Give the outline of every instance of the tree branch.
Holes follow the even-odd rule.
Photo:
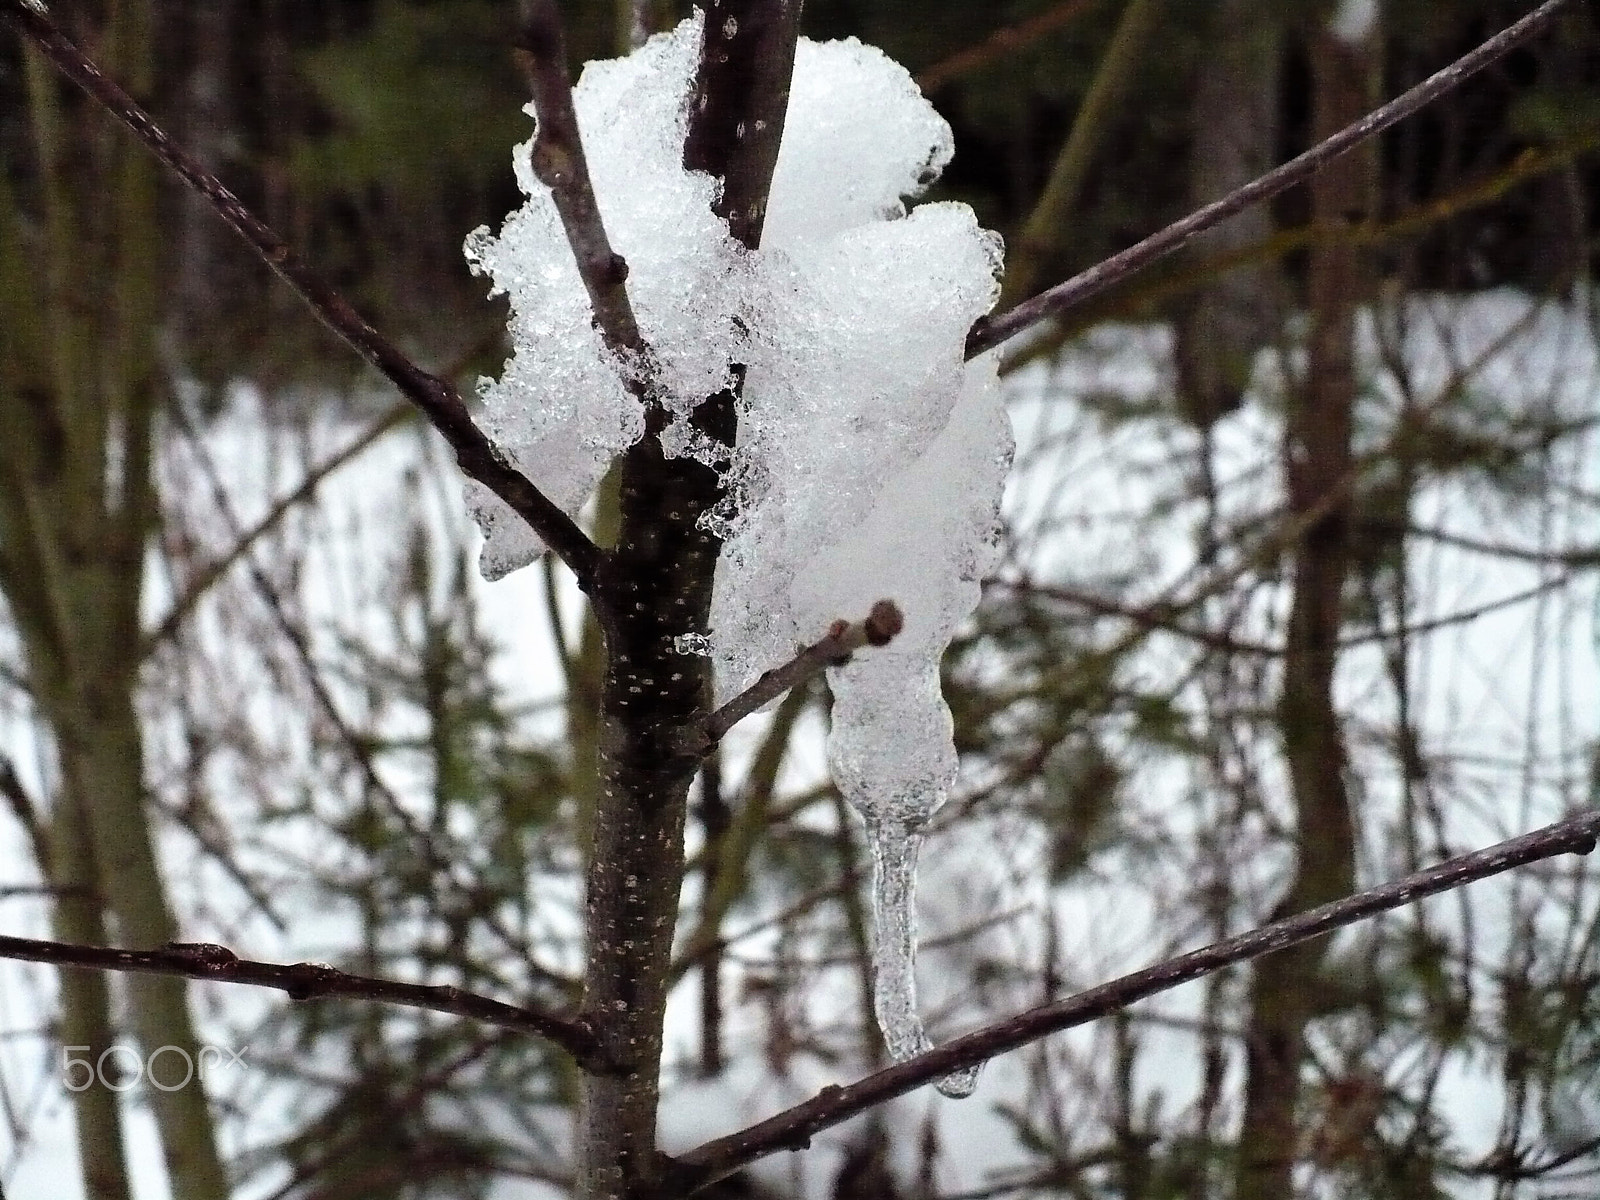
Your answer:
[[[890,600],[880,600],[873,605],[866,619],[856,624],[836,620],[823,638],[799,651],[789,662],[765,672],[750,686],[708,716],[699,731],[703,739],[690,749],[691,753],[704,756],[736,724],[768,703],[830,666],[844,662],[855,651],[865,646],[881,647],[888,644],[903,628],[904,619],[898,607]]]
[[[1391,882],[1222,940],[1056,1002],[1038,1007],[964,1036],[844,1087],[827,1086],[811,1099],[748,1128],[701,1145],[674,1160],[671,1177],[682,1193],[694,1192],[777,1150],[805,1148],[814,1134],[951,1073],[1053,1034],[1122,1010],[1139,1001],[1236,964],[1289,948],[1359,921],[1515,868],[1566,853],[1590,854],[1600,836],[1600,811],[1588,810],[1525,835],[1444,862]]]
[[[1405,93],[1245,186],[1173,223],[1149,237],[1003,313],[977,321],[968,336],[966,354],[970,360],[1029,327],[1086,300],[1185,245],[1198,234],[1306,179],[1331,161],[1431,103],[1548,26],[1569,0],[1546,0],[1537,9]]]
[[[612,249],[596,199],[575,114],[562,25],[555,0],[523,0],[516,56],[528,82],[539,126],[530,153],[534,175],[549,188],[593,311],[595,324],[607,345],[627,367],[625,382],[640,400],[648,396],[649,349],[639,329],[625,285],[628,272],[626,260]]]
[[[603,1073],[614,1069],[601,1052],[600,1043],[587,1021],[538,1008],[508,1004],[449,985],[421,985],[350,974],[321,963],[280,964],[239,958],[223,945],[173,942],[158,950],[129,950],[0,935],[0,958],[45,963],[61,967],[140,974],[151,974],[279,989],[298,1002],[335,996],[433,1011],[476,1020],[492,1026],[538,1035],[570,1053],[586,1070]]]
[[[48,872],[51,859],[50,844],[40,806],[28,793],[17,774],[10,758],[0,753],[0,793],[27,835],[40,872]]]
[[[801,8],[801,0],[711,0],[705,9],[702,51],[692,94],[695,106],[685,143],[685,168],[704,171],[724,181],[713,210],[727,221],[731,235],[750,250],[759,247],[773,174],[783,136]]]
[[[236,533],[232,545],[224,552],[199,568],[159,623],[141,639],[141,657],[148,657],[175,635],[194,610],[223,576],[293,509],[310,499],[325,480],[368,449],[384,436],[401,425],[411,412],[410,405],[398,401],[342,449],[327,459],[310,468],[297,486],[274,502],[250,528]]]
[[[401,390],[451,445],[461,469],[505,501],[573,571],[581,588],[589,589],[599,552],[574,521],[508,461],[501,450],[474,424],[461,396],[451,384],[423,370],[371,326],[343,296],[292,250],[288,243],[250,211],[222,182],[178,146],[148,113],[80,51],[51,20],[43,6],[36,7],[25,0],[0,0],[0,18],[39,50],[64,75],[125,126],[161,162],[201,196],[307,304],[321,321]]]
[[[924,94],[930,95],[959,78],[992,65],[1027,49],[1031,44],[1079,17],[1099,0],[1065,0],[1055,6],[1017,24],[1000,28],[986,39],[924,69],[914,79]]]

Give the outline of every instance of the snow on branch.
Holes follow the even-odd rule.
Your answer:
[[[980,318],[972,327],[966,346],[967,358],[975,358],[1035,324],[1083,302],[1182,247],[1195,236],[1309,178],[1328,163],[1422,109],[1551,24],[1568,0],[1548,0],[1526,16],[1398,97],[1316,145],[1224,197],[1197,210],[1134,245],[1107,258],[1058,285],[995,316]]]
[[[874,857],[875,1005],[891,1052],[902,1060],[927,1047],[914,999],[914,868],[925,825],[957,778],[951,718],[940,689],[939,662],[998,554],[998,506],[1013,444],[991,357],[967,364],[963,350],[972,323],[995,304],[1002,245],[965,204],[912,204],[954,154],[952,133],[903,67],[862,43],[794,40],[798,6],[789,0],[719,0],[623,59],[588,63],[570,98],[610,244],[629,261],[628,293],[651,358],[654,405],[646,413],[628,390],[627,365],[598,332],[564,230],[557,187],[540,178],[538,134],[512,160],[527,200],[500,228],[468,236],[468,260],[510,298],[513,355],[501,377],[482,388],[489,431],[570,512],[578,511],[612,462],[646,440],[668,465],[686,459],[717,472],[719,497],[697,521],[720,545],[706,629],[675,634],[675,653],[710,658],[718,713],[710,735],[785,677],[757,679],[838,618],[890,598],[903,616],[903,631],[879,652],[826,666],[833,704],[827,753],[835,782],[862,818]],[[493,579],[531,562],[541,548],[490,496],[468,495],[486,537],[480,568]],[[644,604],[650,579],[601,584],[601,607]],[[704,747],[704,724],[673,743],[682,754]],[[947,1082],[952,1095],[972,1089],[967,1079]]]
[[[474,424],[460,395],[448,382],[423,370],[364,319],[342,295],[295,252],[286,241],[248,209],[219,179],[173,141],[151,116],[70,41],[42,8],[21,0],[0,0],[0,18],[36,47],[64,75],[125,126],[163,164],[208,201],[214,211],[252,247],[263,262],[285,281],[329,328],[400,389],[449,443],[463,472],[500,498],[572,569],[581,586],[588,589],[598,558],[597,548],[566,513],[509,462],[503,452]]]
[[[684,144],[684,167],[723,180],[712,209],[727,222],[730,236],[748,250],[760,247],[772,182],[786,124],[802,0],[711,0],[703,23],[700,51],[691,93],[693,111]]]
[[[1591,854],[1600,838],[1600,812],[1589,809],[1535,831],[1441,863],[1398,879],[1167,959],[1126,976],[992,1024],[843,1087],[825,1086],[816,1096],[753,1126],[703,1144],[675,1158],[669,1172],[677,1194],[690,1194],[773,1152],[805,1148],[816,1134],[930,1082],[1050,1035],[1121,1011],[1142,1000],[1226,968],[1282,950],[1368,918],[1522,866],[1570,853]]]
[[[321,963],[280,964],[239,958],[232,950],[217,944],[175,942],[156,950],[129,950],[0,935],[0,958],[44,963],[64,967],[126,973],[152,974],[278,989],[297,1002],[335,996],[427,1010],[476,1020],[493,1026],[535,1034],[566,1050],[585,1070],[604,1074],[616,1068],[603,1057],[599,1041],[586,1021],[535,1007],[512,1005],[449,985],[422,985],[350,974]]]
[[[641,334],[626,288],[627,261],[613,250],[595,197],[574,108],[562,26],[555,0],[524,0],[516,57],[528,80],[538,129],[530,147],[530,160],[534,176],[549,189],[607,348],[630,367],[627,378],[637,398],[646,398],[649,350]]]

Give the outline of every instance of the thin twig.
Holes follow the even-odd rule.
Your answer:
[[[1206,205],[1147,238],[1001,314],[979,319],[968,335],[966,354],[969,359],[988,351],[1026,328],[1084,301],[1180,248],[1200,233],[1310,177],[1323,166],[1459,86],[1467,78],[1505,55],[1510,49],[1547,27],[1571,0],[1545,0],[1537,9],[1408,91],[1287,162],[1211,204]]]
[[[173,141],[154,119],[65,36],[45,11],[22,0],[0,0],[0,18],[36,47],[63,74],[130,130],[160,162],[207,200],[215,212],[249,244],[264,263],[283,279],[326,325],[402,391],[449,443],[464,474],[484,485],[512,508],[573,571],[581,587],[588,590],[600,555],[597,548],[571,518],[539,490],[474,423],[461,396],[452,384],[422,369],[366,321],[353,306],[215,176]]]
[[[753,1126],[702,1145],[675,1159],[670,1170],[677,1194],[690,1194],[777,1150],[805,1148],[815,1134],[957,1070],[1124,1009],[1137,1002],[1231,966],[1293,946],[1373,916],[1521,866],[1568,853],[1590,854],[1600,836],[1600,812],[1587,810],[1533,832],[1439,864],[1394,881],[1225,939],[1202,949],[1168,959],[1124,977],[990,1025],[844,1087],[826,1086],[815,1097]]]
[[[50,844],[40,806],[28,793],[21,781],[10,758],[0,753],[0,793],[27,835],[35,855],[36,862],[41,872],[48,872],[50,863]]]
[[[1099,0],[1067,0],[1026,20],[997,30],[986,39],[951,56],[918,73],[914,79],[924,94],[932,94],[954,80],[1025,49],[1032,43],[1074,20]]]
[[[398,402],[337,453],[311,468],[296,487],[273,503],[250,529],[238,533],[229,549],[199,569],[181,595],[153,630],[142,639],[141,655],[145,657],[172,638],[198,604],[229,569],[248,553],[255,544],[293,509],[310,499],[324,481],[401,424],[411,411],[407,404]]]
[[[603,1072],[611,1068],[601,1055],[600,1044],[586,1021],[540,1008],[508,1004],[450,985],[423,985],[350,974],[321,963],[280,964],[239,958],[231,949],[211,943],[171,943],[157,950],[129,950],[0,935],[0,958],[103,971],[161,975],[279,989],[295,1000],[341,997],[421,1009],[473,1019],[489,1025],[538,1035],[567,1051],[588,1070]]]
[[[1372,247],[1387,245],[1428,229],[1448,219],[1492,204],[1517,186],[1569,166],[1573,160],[1600,145],[1600,137],[1586,135],[1520,153],[1511,165],[1484,179],[1478,179],[1387,219],[1332,227],[1311,223],[1278,231],[1265,238],[1195,259],[1183,268],[1107,296],[1103,291],[1097,301],[1076,307],[1071,320],[1060,321],[1045,335],[1030,339],[1004,357],[999,369],[1002,377],[1031,362],[1052,356],[1062,345],[1095,324],[1161,308],[1165,302],[1194,291],[1231,271],[1277,260],[1295,251],[1341,241]]]
[[[240,533],[227,551],[198,570],[182,594],[155,628],[142,639],[141,656],[146,657],[173,636],[195,607],[226,572],[259,540],[291,511],[314,496],[322,482],[359,456],[388,433],[402,425],[414,407],[408,401],[400,401],[390,407],[341,450],[310,468],[297,486],[272,504],[264,515],[246,531]],[[501,333],[497,329],[463,351],[438,374],[445,379],[458,378],[476,355],[500,339]]]
[[[851,654],[865,646],[881,647],[888,644],[903,628],[903,615],[891,600],[880,600],[873,605],[866,619],[854,624],[841,620],[835,621],[825,636],[801,650],[789,662],[765,672],[746,689],[709,715],[701,725],[699,732],[702,739],[691,751],[702,755],[720,741],[733,726],[771,701],[830,666],[845,662]]]
[[[1238,638],[1226,632],[1189,625],[1181,619],[1181,606],[1158,603],[1143,605],[1122,602],[1083,589],[1039,583],[1028,579],[1016,580],[992,579],[985,586],[1002,587],[1019,596],[1035,596],[1076,606],[1098,615],[1128,620],[1143,630],[1157,629],[1225,653],[1263,657],[1280,657],[1284,651],[1278,646]],[[1478,620],[1486,615],[1527,602],[1571,583],[1567,576],[1546,580],[1512,594],[1396,628],[1376,628],[1339,639],[1339,650],[1428,633]]]
[[[595,324],[609,348],[627,368],[625,382],[640,400],[648,396],[649,349],[640,331],[626,288],[627,262],[611,246],[594,193],[575,112],[561,20],[554,0],[523,0],[516,58],[528,82],[539,126],[530,151],[534,175],[549,188],[591,305]]]
[[[361,736],[345,717],[323,676],[304,630],[293,621],[278,591],[248,547],[242,557],[258,594],[298,660],[308,687],[372,791],[377,795],[437,876],[457,887],[456,862],[441,852],[430,832],[421,826],[379,771],[368,739]],[[197,431],[180,408],[174,411],[174,422],[189,444],[212,492],[215,506],[237,542],[242,537],[240,523],[214,462]],[[519,955],[532,971],[565,988],[570,983],[532,959],[523,940],[517,938],[492,911],[479,914],[486,927],[507,947]]]

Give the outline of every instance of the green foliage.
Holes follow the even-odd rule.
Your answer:
[[[328,134],[299,143],[290,164],[301,184],[323,193],[341,192],[356,196],[375,185],[397,196],[415,197],[434,192],[446,183],[478,187],[508,176],[510,147],[532,135],[532,119],[520,112],[520,83],[510,54],[511,6],[491,0],[442,0],[426,4],[381,0],[366,34],[354,40],[329,43],[306,54],[301,66],[332,123]]]
[[[1084,867],[1095,850],[1115,841],[1115,823],[1125,771],[1099,743],[1087,739],[1057,747],[1044,764],[1035,814],[1050,838],[1051,882],[1059,884]]]

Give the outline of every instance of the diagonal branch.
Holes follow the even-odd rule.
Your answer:
[[[1202,232],[1306,179],[1331,161],[1431,103],[1551,24],[1568,0],[1546,0],[1537,9],[1405,93],[1245,186],[1173,223],[1149,237],[1003,313],[977,321],[968,336],[966,354],[969,359],[987,351],[1042,320],[1071,308],[1180,248]]]
[[[692,753],[703,757],[733,726],[765,705],[830,666],[842,663],[855,651],[865,646],[881,647],[888,644],[903,629],[904,619],[899,609],[891,600],[880,600],[873,605],[866,619],[853,625],[843,620],[835,621],[823,638],[799,651],[789,662],[766,671],[749,687],[707,716],[699,731],[702,741],[692,748]]]
[[[573,571],[581,587],[589,589],[600,552],[571,518],[537,488],[474,423],[460,394],[451,384],[423,370],[367,322],[352,305],[218,179],[172,140],[145,110],[83,54],[51,20],[44,7],[21,0],[0,0],[0,18],[39,50],[64,75],[132,131],[147,149],[202,197],[308,305],[319,319],[401,390],[451,445],[461,469],[505,501]]]
[[[1592,852],[1600,835],[1600,812],[1587,810],[1528,834],[1444,862],[1402,878],[1222,940],[1056,1002],[1037,1007],[964,1036],[844,1087],[827,1086],[811,1099],[748,1128],[704,1144],[675,1159],[671,1170],[680,1195],[696,1191],[777,1150],[804,1148],[814,1134],[944,1076],[1053,1034],[1123,1010],[1139,1001],[1236,964],[1289,948],[1359,921],[1512,869],[1563,854]]]
[[[960,78],[1027,50],[1030,45],[1081,16],[1099,0],[1064,0],[1058,4],[1026,20],[998,29],[983,41],[968,47],[920,71],[916,76],[916,82],[924,94],[930,95]]]
[[[321,963],[280,964],[239,958],[233,951],[216,944],[175,942],[157,950],[129,950],[0,935],[0,958],[93,970],[170,976],[279,989],[296,1001],[334,997],[355,999],[444,1013],[543,1037],[571,1054],[586,1070],[604,1072],[612,1068],[602,1054],[599,1042],[587,1021],[539,1008],[509,1004],[449,985],[422,985],[350,974]]]
[[[250,528],[236,533],[232,545],[224,552],[199,568],[163,618],[141,641],[141,657],[147,657],[173,637],[199,604],[217,583],[234,565],[247,556],[255,545],[291,511],[311,498],[323,482],[403,423],[412,410],[403,402],[397,402],[337,453],[311,468],[295,488],[275,501]]]
[[[607,345],[625,365],[628,385],[642,400],[646,395],[649,348],[641,333],[626,289],[628,263],[610,244],[594,192],[575,113],[562,24],[555,0],[523,0],[516,56],[528,82],[538,122],[530,156],[534,175],[549,188],[593,310],[595,324]]]

